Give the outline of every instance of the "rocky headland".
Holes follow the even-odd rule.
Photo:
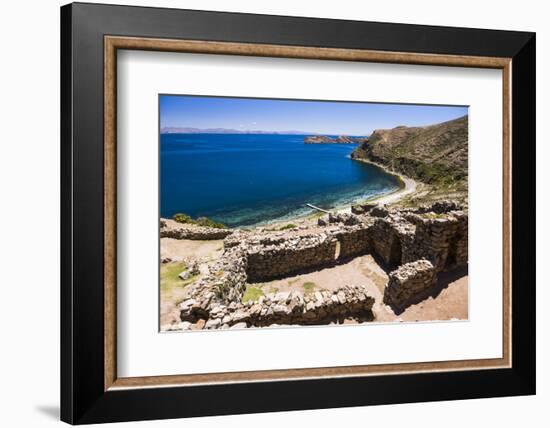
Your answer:
[[[468,169],[468,117],[464,116],[453,120],[425,127],[409,127],[401,126],[391,129],[382,129],[376,130],[352,152],[352,159],[372,162],[382,166],[388,170],[399,173],[425,184],[423,193],[417,192],[416,197],[416,204],[448,197],[467,203]]]

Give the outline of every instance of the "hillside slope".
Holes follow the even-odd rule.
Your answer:
[[[468,175],[468,116],[464,116],[457,119],[425,127],[398,127],[391,129],[374,131],[366,142],[362,143],[352,154],[352,158],[368,160],[385,165],[390,169],[402,173],[425,183],[439,187],[443,186],[466,190]]]

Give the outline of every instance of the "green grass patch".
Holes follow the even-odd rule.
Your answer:
[[[187,269],[186,263],[168,263],[161,265],[160,274],[160,282],[161,290],[165,292],[169,292],[178,287],[182,288],[189,284],[193,283],[197,279],[198,275],[190,277],[186,280],[182,280],[179,276],[180,273]]]
[[[264,296],[264,293],[262,289],[258,287],[254,286],[248,286],[242,298],[242,303],[246,303],[249,301],[256,301],[262,296]]]
[[[304,284],[303,282],[303,287],[306,293],[311,293],[316,288],[316,284],[313,282],[305,282]]]

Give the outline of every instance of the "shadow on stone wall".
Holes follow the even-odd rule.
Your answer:
[[[387,303],[395,314],[398,315],[402,314],[408,307],[419,303],[429,298],[437,298],[441,292],[447,288],[450,284],[467,275],[468,275],[468,266],[461,266],[450,271],[442,272],[438,275],[435,283],[431,286],[410,297],[409,299],[405,300],[398,305],[391,303]]]

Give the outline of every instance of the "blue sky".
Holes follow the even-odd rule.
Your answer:
[[[295,130],[325,134],[368,135],[375,129],[392,128],[399,125],[414,126],[424,126],[460,117],[468,113],[468,108],[463,106],[432,106],[422,105],[312,101],[240,98],[160,95],[160,127],[227,128],[241,130],[282,131]]]

